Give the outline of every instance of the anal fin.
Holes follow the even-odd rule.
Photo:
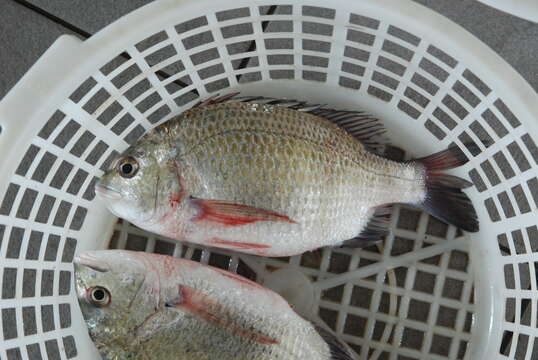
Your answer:
[[[390,231],[389,227],[390,225],[390,218],[392,211],[392,205],[385,205],[377,208],[364,229],[362,231],[357,237],[346,241],[342,245],[342,247],[353,248],[365,248],[376,244],[384,239]]]

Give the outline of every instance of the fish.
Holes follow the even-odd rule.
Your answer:
[[[300,317],[282,297],[257,283],[230,272],[188,260],[150,253],[119,250],[86,251],[74,259],[76,295],[90,336],[103,360],[139,359],[144,360],[192,360],[354,360],[348,346],[326,330]]]
[[[362,112],[329,109],[300,102],[260,98],[233,99],[233,94],[207,100],[149,131],[114,160],[96,184],[96,192],[111,212],[141,228],[173,239],[262,256],[292,256],[327,246],[365,247],[383,239],[389,230],[388,216],[391,204],[400,203],[413,205],[448,223],[470,232],[477,232],[479,228],[476,212],[470,199],[462,190],[474,185],[468,181],[442,172],[463,165],[469,160],[459,148],[452,147],[432,155],[409,161],[395,161],[385,158],[375,151],[376,139],[385,131],[379,121]],[[348,127],[354,136],[337,124]]]

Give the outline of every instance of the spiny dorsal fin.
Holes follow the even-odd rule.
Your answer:
[[[322,104],[312,104],[302,101],[286,99],[282,99],[259,96],[246,96],[240,97],[238,92],[229,94],[221,96],[217,94],[199,102],[192,107],[195,108],[222,103],[233,102],[249,102],[272,105],[291,109],[304,112],[327,119],[345,130],[359,141],[370,151],[380,154],[384,151],[384,145],[388,142],[384,135],[386,130],[379,120],[366,112],[360,111],[339,110],[328,108]]]

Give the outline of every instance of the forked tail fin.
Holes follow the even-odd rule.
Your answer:
[[[413,162],[421,163],[425,168],[425,181],[426,195],[424,200],[417,205],[432,215],[446,222],[456,226],[468,232],[476,232],[480,229],[475,209],[467,195],[461,191],[473,185],[471,182],[458,177],[440,173],[440,171],[452,169],[466,164],[468,160],[458,147],[453,147],[448,149],[424,158],[413,160]]]

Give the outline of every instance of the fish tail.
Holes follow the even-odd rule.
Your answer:
[[[441,171],[455,168],[464,165],[469,161],[460,149],[456,147],[452,147],[448,149],[424,158],[414,160],[414,162],[422,164],[425,168],[425,187],[426,195],[423,201],[417,205],[432,215],[446,222],[456,226],[468,232],[477,232],[479,229],[479,225],[476,212],[472,203],[466,194],[461,190],[473,186],[471,182],[458,177],[441,173]]]

